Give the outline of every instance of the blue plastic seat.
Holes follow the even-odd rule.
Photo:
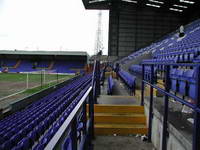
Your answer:
[[[13,149],[29,149],[36,142],[37,138],[41,137],[45,130],[49,128],[50,125],[52,125],[52,129],[47,132],[48,134],[44,136],[45,138],[41,141],[44,145],[56,132],[67,117],[77,104],[80,99],[86,91],[85,87],[88,87],[90,81],[88,80],[92,76],[86,76],[88,77],[81,80],[77,80],[77,83],[65,87],[53,94],[49,94],[48,98],[44,98],[26,108],[19,113],[14,114],[2,121],[0,121],[0,139],[1,149],[7,149],[6,144],[10,143],[9,145],[13,147]],[[65,110],[64,116],[55,123],[54,123],[59,115],[63,113]],[[58,98],[53,99],[54,95]],[[42,149],[43,146],[37,146]],[[67,109],[67,107],[70,103],[70,105]],[[81,126],[80,129],[81,131]]]
[[[22,150],[23,149],[21,145],[18,145],[14,147],[13,146],[12,150]]]
[[[23,129],[19,131],[19,134],[23,137],[25,137],[27,133],[26,130]]]
[[[189,56],[189,60],[192,62],[194,58],[195,54],[194,56],[194,53],[191,53]]]
[[[194,100],[196,100],[197,96],[196,87],[196,81],[195,77],[196,73],[196,69],[191,69],[186,71],[185,71],[184,75],[187,81],[188,85],[188,96],[192,98]]]
[[[22,138],[20,135],[21,134],[15,134],[17,135],[13,135],[10,140],[11,140],[11,141],[14,145],[18,143]]]
[[[36,141],[37,137],[35,130],[31,131],[28,135],[29,139],[30,139],[30,143],[32,144]]]
[[[44,150],[45,147],[43,146],[45,145],[39,144],[37,145],[32,149],[35,150]]]
[[[63,117],[61,117],[59,121],[61,121],[58,123],[63,124],[65,120],[65,118]]]
[[[56,131],[53,127],[48,133],[49,137],[51,137],[52,139],[53,135],[57,132]]]
[[[0,145],[5,142],[5,140],[1,135],[0,138]]]
[[[12,128],[11,132],[14,134],[16,134],[19,130],[19,128],[17,127],[13,127],[15,128]]]
[[[188,62],[189,60],[189,54],[185,53],[187,54],[184,54],[184,62]]]
[[[62,146],[62,150],[72,150],[72,141],[70,137],[67,137],[69,138],[65,138],[67,139],[65,140],[63,145]]]
[[[1,147],[2,150],[9,150],[14,146],[10,140],[8,140],[2,144]]]
[[[182,69],[178,69],[177,76],[178,74],[178,88],[179,86],[178,91],[181,95],[186,96],[186,81],[184,77],[184,70]]]
[[[35,127],[34,130],[37,136],[38,139],[42,133],[41,130],[42,130],[40,126],[39,128],[39,125]]]
[[[25,129],[28,134],[33,128],[32,124],[27,125],[24,129]]]
[[[6,140],[10,139],[12,137],[13,133],[11,132],[7,132],[4,136],[3,138]]]
[[[135,76],[133,76],[127,72],[126,72],[122,70],[121,69],[118,73],[118,74],[120,77],[124,82],[130,90],[134,92],[135,88],[135,78],[136,80]]]
[[[183,62],[184,61],[184,57],[182,53],[180,56],[179,54],[179,62]]]
[[[186,81],[184,80],[179,80],[179,93],[184,96],[186,96]]]
[[[29,149],[31,144],[30,145],[30,140],[27,136],[26,138],[24,138],[20,141],[19,145],[21,146],[23,150],[25,150]]]
[[[178,77],[176,73],[177,73],[177,69],[171,69],[170,72],[171,86],[171,90],[175,92],[177,92],[178,87],[177,89],[177,82],[178,84],[177,79]]]
[[[42,134],[43,134],[46,129],[45,128],[45,123],[43,122],[41,122],[38,127],[41,135]]]
[[[48,143],[49,141],[47,137],[43,137],[40,143],[40,146],[41,144],[44,148]]]

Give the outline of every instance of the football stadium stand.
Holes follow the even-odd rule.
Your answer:
[[[145,101],[144,90],[147,85],[150,87],[149,103],[147,107],[149,111],[148,140],[154,142],[161,140],[162,142],[161,149],[167,149],[167,144],[169,130],[167,124],[168,120],[169,122],[172,116],[168,117],[170,99],[172,99],[192,110],[194,116],[192,118],[194,119],[192,126],[193,131],[189,130],[193,137],[189,140],[193,142],[190,148],[187,144],[186,149],[198,149],[199,144],[197,144],[199,135],[199,116],[200,112],[199,97],[199,68],[200,42],[199,38],[200,34],[200,20],[196,20],[196,21],[190,24],[185,26],[185,33],[184,37],[179,37],[177,32],[173,32],[160,41],[156,42],[145,48],[143,48],[118,61],[122,69],[123,65],[130,64],[130,62],[137,58],[138,58],[147,53],[150,53],[152,57],[148,59],[143,59],[139,64],[135,63],[128,68],[129,72],[133,74],[142,79],[142,87],[141,104],[143,105],[148,103],[143,101]],[[155,134],[156,130],[153,126],[153,121],[156,120],[152,118],[154,114],[153,109],[153,103],[155,103],[153,96],[154,96],[153,89],[157,90],[163,94],[165,100],[163,106],[164,111],[162,114],[163,119],[162,126],[162,138],[160,139],[156,138],[152,139],[152,134]],[[164,87],[164,88],[159,87],[157,83],[161,81]],[[184,121],[187,122],[187,119]],[[195,133],[198,132],[198,135]],[[184,108],[182,111],[184,112]]]
[[[188,142],[188,138],[186,138],[185,132],[181,133],[172,127],[170,115],[174,116],[168,108],[175,104],[171,103],[172,98],[178,103],[191,109],[193,113],[193,122],[191,124],[193,131],[189,130],[185,131],[190,133],[189,144],[182,143],[181,148],[185,146],[188,149],[198,150],[199,147],[198,138],[200,136],[199,129],[200,124],[199,85],[200,78],[199,77],[200,67],[198,63],[200,52],[200,41],[197,36],[200,36],[200,20],[185,26],[185,33],[184,37],[179,37],[175,31],[161,40],[137,51],[122,59],[117,61],[118,69],[112,67],[106,68],[106,66],[100,67],[100,62],[95,61],[94,70],[93,74],[82,75],[70,83],[25,107],[25,108],[6,117],[0,121],[0,149],[22,149],[47,150],[55,148],[60,139],[62,141],[59,145],[59,149],[67,150],[80,148],[81,149],[91,149],[91,140],[94,135],[98,135],[117,134],[121,135],[138,134],[147,134],[147,140],[154,142],[155,138],[161,142],[161,149],[165,150],[167,146],[167,140],[172,137],[173,132],[177,131],[176,140],[181,139]],[[48,59],[43,59],[35,61],[21,58],[14,59],[8,58],[6,59],[1,57],[1,68],[7,68],[11,71],[16,72],[24,72],[50,68],[56,69],[58,73],[73,73],[72,68],[82,68],[82,64],[74,60]],[[137,95],[137,81],[140,80],[142,84],[140,88],[140,94],[141,106],[129,105],[125,105],[127,96],[123,99],[123,105],[105,104],[93,104],[101,101],[98,95],[104,92],[103,85],[99,82],[104,82],[103,79],[107,81],[106,92],[110,97],[106,99],[119,99],[113,89],[118,87],[120,82],[124,84],[127,90],[128,95]],[[152,59],[144,59],[137,64],[131,64],[130,62],[150,52]],[[160,105],[156,104],[160,99],[154,95],[154,89],[161,93],[164,103]],[[152,137],[157,131],[155,123],[163,125],[160,131],[161,136]],[[162,123],[155,119],[158,115],[155,107],[162,108],[161,113]],[[139,113],[138,119],[132,121],[133,113]],[[148,125],[146,125],[145,108],[147,111]],[[123,69],[123,65],[130,64],[127,70]],[[149,95],[144,94],[146,88],[149,88]],[[118,80],[114,75],[112,71],[116,71]],[[91,118],[87,121],[87,113]],[[157,85],[162,83],[162,87]],[[125,117],[126,115],[127,119],[121,119]],[[170,128],[167,127],[169,122]],[[130,102],[135,104],[136,102]]]
[[[118,57],[117,61],[113,62],[108,60],[108,63],[102,64],[98,55],[93,57],[92,73],[84,73],[77,76],[65,83],[64,82],[51,87],[52,92],[47,91],[41,98],[35,97],[34,100],[30,98],[33,102],[18,101],[4,110],[0,110],[0,150],[24,150],[28,149],[37,150],[51,150],[55,149],[70,150],[93,150],[97,145],[99,149],[111,150],[114,144],[122,139],[131,139],[124,142],[118,143],[114,146],[120,150],[141,149],[148,150],[152,149],[167,150],[200,150],[200,83],[200,19],[184,26],[184,36],[180,38],[178,30],[169,33],[170,28],[174,30],[180,25],[180,16],[175,13],[192,13],[192,8],[198,9],[200,2],[195,0],[191,1],[181,0],[177,2],[172,1],[148,0],[141,1],[135,0],[118,0],[114,1],[106,0],[83,0],[84,6],[89,9],[110,9],[109,38],[109,55]],[[77,70],[82,71],[85,64],[87,64],[88,56],[86,52],[45,52],[43,51],[33,52],[20,51],[17,50],[13,51],[0,51],[0,72],[31,72],[43,70],[54,70],[58,73],[74,74]],[[129,144],[135,141],[134,139],[141,135],[142,141],[136,139],[137,143],[128,147]],[[99,138],[93,138],[100,135],[103,136],[103,144],[98,144]],[[192,18],[183,21],[189,22]],[[129,41],[131,37],[134,42]],[[115,140],[109,142],[110,138]],[[191,7],[194,3],[196,7]],[[134,21],[135,26],[131,26]],[[155,9],[161,9],[156,12]],[[164,36],[159,39],[160,35]],[[103,145],[108,142],[107,146]],[[147,7],[155,7],[150,9]],[[144,20],[140,20],[143,16]]]
[[[135,93],[135,80],[136,80],[135,76],[133,76],[129,73],[123,70],[119,70],[118,73],[119,76],[128,88],[129,89],[131,93]]]
[[[40,51],[42,52],[32,51],[29,52],[25,51],[20,51],[14,50],[16,51],[0,51],[0,71],[3,71],[15,73],[26,72],[34,72],[42,70],[53,71],[56,73],[60,73],[73,74],[77,72],[83,72],[84,67],[87,63],[88,56],[87,53],[81,52],[82,53],[76,52],[50,52]],[[41,57],[36,57],[39,56]]]

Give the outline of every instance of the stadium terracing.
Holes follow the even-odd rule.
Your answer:
[[[177,1],[151,0],[83,0],[85,7],[89,9],[110,9],[109,38],[109,56],[115,56],[119,59],[102,63],[100,60],[101,56],[94,57],[93,72],[84,72],[81,74],[54,86],[11,104],[10,106],[0,111],[0,149],[17,150],[21,149],[46,150],[58,149],[69,150],[110,150],[114,149],[119,150],[137,150],[141,149],[148,150],[156,149],[163,150],[200,150],[200,83],[200,38],[199,1],[181,0]],[[184,25],[184,31],[179,29],[180,25]],[[16,65],[16,60],[11,66]],[[39,61],[35,66],[40,65]],[[50,64],[45,66],[49,68]]]

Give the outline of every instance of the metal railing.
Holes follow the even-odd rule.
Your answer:
[[[92,137],[91,135],[93,131],[91,124],[92,119],[90,118],[93,117],[90,110],[93,105],[91,104],[92,102],[92,87],[89,87],[89,88],[87,91],[76,106],[62,125],[53,137],[45,148],[45,150],[50,150],[54,149],[59,142],[62,137],[69,128],[71,128],[71,133],[72,143],[72,148],[73,150],[82,149],[88,149],[85,147],[88,147]],[[83,116],[83,134],[82,138],[79,148],[77,147],[78,143],[77,134],[77,120],[79,113],[82,108]],[[89,116],[87,121],[86,106],[87,108],[86,102],[87,98],[89,98]]]
[[[71,131],[72,150],[86,150],[93,149],[92,143],[91,143],[94,138],[94,104],[97,103],[97,97],[100,93],[100,65],[99,61],[96,61],[94,65],[92,80],[92,84],[91,85],[70,114],[50,141],[45,148],[45,150],[61,149],[57,146],[63,143],[63,139],[67,137],[70,129]],[[77,129],[78,122],[78,118],[80,114],[81,111],[83,115],[82,119],[83,125],[81,140],[78,139],[77,134],[78,130]]]
[[[145,84],[146,84],[150,86],[149,113],[148,123],[149,121],[148,128],[148,141],[151,142],[152,129],[153,109],[153,104],[154,100],[153,89],[157,89],[158,91],[164,95],[164,110],[162,126],[163,126],[162,131],[162,150],[167,150],[167,137],[168,119],[169,103],[170,97],[182,104],[183,104],[192,109],[194,114],[194,120],[192,138],[193,136],[192,143],[192,150],[200,150],[200,65],[198,64],[177,64],[151,63],[143,63],[142,66],[142,80],[141,101],[141,105],[144,105],[144,96]],[[170,91],[170,84],[171,86],[170,77],[170,70],[174,67],[187,67],[195,69],[197,72],[194,77],[196,82],[195,83],[196,89],[195,87],[195,92],[197,95],[195,100],[195,103],[191,103],[182,98],[179,97]],[[158,65],[163,65],[165,69],[164,74],[164,88],[161,88],[156,85],[155,79],[154,68],[154,67]],[[151,79],[150,81],[146,81],[144,77],[144,67],[146,66],[150,66],[151,68]]]

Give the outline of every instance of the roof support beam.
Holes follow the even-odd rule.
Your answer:
[[[199,0],[194,2],[196,3],[192,6],[191,6],[183,12],[182,17],[183,18],[184,18],[183,22],[185,23],[183,24],[187,24],[187,23],[195,20],[200,18],[200,11],[198,11],[200,8],[200,1]]]
[[[147,4],[148,0],[138,0],[138,7],[141,8],[146,7],[146,2]]]
[[[164,5],[160,6],[162,7],[160,8],[166,11],[169,11],[169,9],[173,4],[173,0],[168,0],[166,1],[165,1]]]
[[[94,0],[82,0],[83,3],[86,9],[108,9],[109,8],[109,4],[110,0],[98,1],[100,2],[96,1],[92,2]]]
[[[84,5],[86,9],[88,5],[90,0],[82,0],[82,1]]]

